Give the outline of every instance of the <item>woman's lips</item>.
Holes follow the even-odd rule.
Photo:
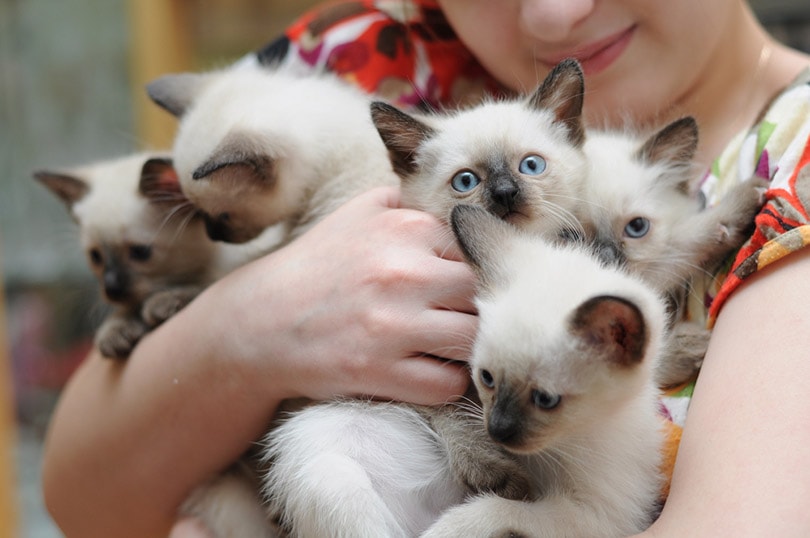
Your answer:
[[[568,58],[574,58],[579,61],[586,75],[595,75],[607,69],[623,52],[631,40],[636,27],[632,25],[630,28],[598,41],[549,58],[538,59],[551,68],[561,61]]]

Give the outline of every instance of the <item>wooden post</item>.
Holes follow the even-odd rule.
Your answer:
[[[11,537],[18,536],[19,530],[18,506],[17,501],[17,478],[15,470],[17,436],[11,363],[6,328],[5,302],[4,287],[0,285],[0,537]],[[0,253],[0,282],[4,282],[2,275],[2,256]]]
[[[149,100],[144,88],[147,83],[160,75],[191,70],[191,37],[188,1],[183,0],[128,0],[128,6],[131,36],[131,74],[136,132],[143,148],[159,150],[170,149],[177,125],[176,119]]]

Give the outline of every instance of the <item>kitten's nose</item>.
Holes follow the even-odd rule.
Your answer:
[[[215,221],[207,220],[205,222],[205,232],[212,241],[225,241],[225,229]]]
[[[490,411],[487,421],[487,430],[493,440],[502,444],[509,445],[518,439],[522,433],[523,428],[522,413],[515,395],[500,390]]]
[[[129,279],[127,274],[118,270],[113,269],[111,270],[106,270],[103,274],[103,284],[104,292],[108,299],[113,302],[126,300],[130,290]]]
[[[503,185],[493,190],[493,199],[500,205],[509,210],[513,209],[517,198],[519,194],[519,189],[514,185]]]
[[[609,241],[595,241],[593,245],[593,250],[597,257],[607,266],[622,266],[627,261],[624,253],[620,246],[613,242]]]
[[[229,237],[229,228],[220,222],[214,219],[206,218],[205,221],[205,226],[206,232],[209,238],[214,241],[223,241],[227,242]]]
[[[489,193],[493,206],[492,210],[496,215],[503,216],[514,211],[520,202],[520,187],[510,175],[506,174],[494,174],[490,179]]]

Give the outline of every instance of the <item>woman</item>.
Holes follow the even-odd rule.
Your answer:
[[[810,300],[810,255],[805,248],[810,166],[805,170],[808,130],[807,56],[778,44],[762,29],[743,0],[652,2],[648,0],[508,0],[392,2],[345,2],[303,17],[283,39],[246,61],[283,61],[332,70],[403,105],[440,107],[488,95],[529,90],[563,57],[578,57],[586,72],[585,114],[589,125],[660,124],[688,113],[698,118],[701,135],[697,161],[710,170],[704,190],[711,201],[749,171],[773,179],[768,204],[753,239],[719,289],[707,288],[713,309],[694,308],[693,316],[707,316],[715,331],[690,406],[667,503],[659,519],[645,536],[805,536],[810,534],[810,464],[805,447],[810,443],[810,392],[804,389],[810,374],[810,331],[804,330],[804,313]],[[474,337],[476,322],[471,301],[475,281],[441,225],[427,215],[398,208],[396,190],[370,191],[348,203],[291,245],[226,277],[141,343],[125,366],[91,355],[65,391],[49,432],[44,471],[45,501],[67,536],[164,536],[173,523],[178,505],[197,484],[238,457],[263,431],[281,399],[298,396],[367,395],[433,404],[463,392],[467,382],[463,368],[440,364],[422,354],[435,349],[462,349],[448,358],[464,359],[463,344]],[[801,83],[782,98],[751,137],[743,137],[774,97],[797,80]],[[182,521],[174,533],[201,533]]]

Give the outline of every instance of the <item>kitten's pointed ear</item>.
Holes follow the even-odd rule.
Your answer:
[[[434,129],[426,124],[386,103],[377,101],[370,104],[372,120],[386,147],[389,151],[394,171],[401,177],[405,177],[413,173],[416,167],[414,160],[417,148],[426,140],[434,134]]]
[[[503,265],[503,253],[510,243],[512,238],[518,233],[517,229],[478,206],[461,204],[454,207],[452,211],[450,220],[453,231],[465,257],[479,278],[480,282],[486,290],[498,284],[502,280],[505,269]]]
[[[275,179],[275,159],[269,154],[261,136],[245,132],[231,132],[223,140],[206,161],[193,172],[192,176],[194,180],[205,179],[214,180],[227,177],[232,179],[236,178],[249,180],[262,183],[272,183]]]
[[[636,305],[625,299],[612,296],[597,296],[585,302],[573,313],[569,322],[569,331],[600,358],[619,367],[630,367],[641,362],[644,358],[648,340],[647,327],[642,313]]]
[[[689,173],[689,166],[696,152],[698,144],[698,126],[696,121],[693,117],[687,116],[671,123],[650,137],[637,152],[636,158],[646,164],[662,164],[676,169],[680,168],[686,173],[682,175],[674,175],[673,178],[678,181],[677,189],[688,194],[691,189],[692,180],[699,180],[698,176]]]
[[[658,163],[688,163],[694,157],[698,143],[698,126],[696,121],[692,116],[687,116],[671,123],[656,133],[646,141],[638,151],[638,158],[644,162],[651,164]]]
[[[164,75],[147,84],[146,91],[151,100],[178,118],[183,116],[208,80],[209,75],[197,73],[180,73]]]
[[[569,141],[576,146],[580,146],[584,143],[585,133],[582,117],[582,111],[584,99],[584,76],[580,65],[575,59],[567,59],[556,65],[530,98],[529,103],[538,110],[551,110],[554,114],[557,122],[565,125],[568,131]]]
[[[85,196],[89,190],[89,186],[82,180],[74,176],[62,173],[42,170],[33,173],[34,178],[45,186],[61,200],[70,210],[76,202]]]
[[[139,183],[139,190],[150,202],[175,206],[187,201],[181,190],[178,175],[170,158],[162,157],[153,157],[144,162]]]

